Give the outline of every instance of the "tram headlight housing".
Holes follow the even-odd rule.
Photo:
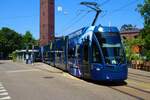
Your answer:
[[[101,69],[100,68],[96,68],[96,71],[100,71]]]
[[[98,30],[99,32],[103,32],[103,28],[101,27],[99,27]]]

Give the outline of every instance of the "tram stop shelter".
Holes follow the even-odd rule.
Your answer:
[[[32,64],[36,59],[36,58],[39,54],[39,50],[34,50],[36,49],[32,50],[16,50],[16,61],[19,62],[28,64]]]

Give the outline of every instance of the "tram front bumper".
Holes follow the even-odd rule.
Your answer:
[[[91,77],[93,80],[104,81],[123,81],[127,79],[127,75],[128,71],[127,67],[121,66],[123,67],[118,68],[117,70],[113,70],[106,68],[101,68],[103,69],[96,68],[92,70],[91,71]]]

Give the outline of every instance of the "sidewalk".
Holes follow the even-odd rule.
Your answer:
[[[43,70],[53,73],[63,73],[63,71],[52,66],[48,65],[44,63],[38,62],[39,63],[34,63],[33,67],[34,65],[35,67],[40,69]]]

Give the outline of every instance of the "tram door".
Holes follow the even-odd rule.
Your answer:
[[[63,70],[67,70],[65,68],[64,58],[65,60],[64,51],[62,50],[58,50],[60,51],[55,51],[55,65],[59,68]]]
[[[89,43],[88,42],[84,42],[83,45],[83,62],[82,60],[83,64],[82,63],[83,70],[83,74],[85,78],[90,78],[90,71],[89,58]]]

